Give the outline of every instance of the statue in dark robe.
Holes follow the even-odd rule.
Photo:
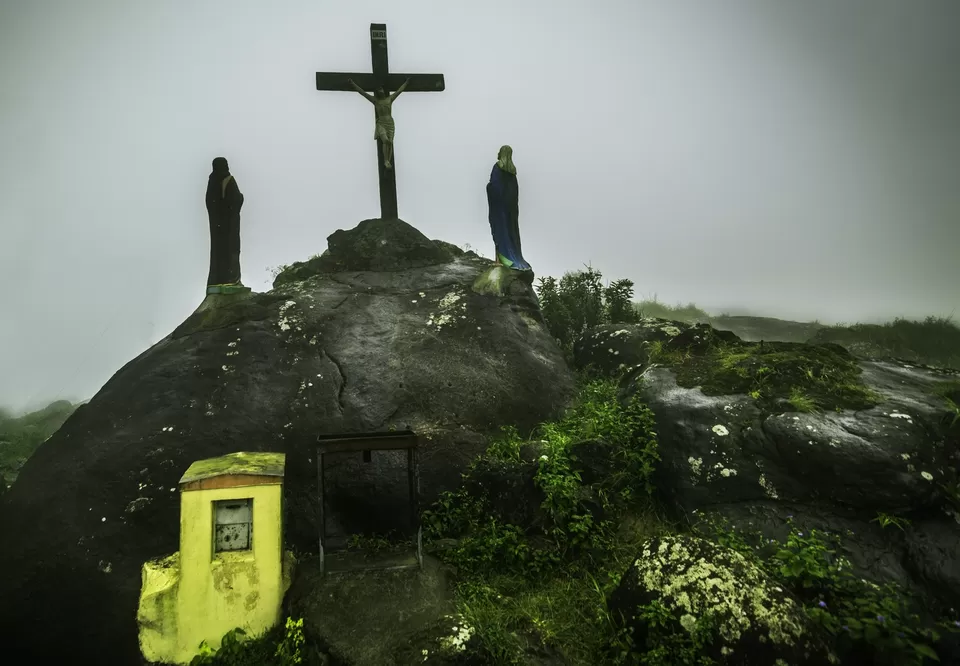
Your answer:
[[[241,280],[240,261],[240,211],[244,201],[235,179],[230,173],[226,157],[217,157],[213,161],[206,194],[206,203],[210,227],[210,268],[208,276],[208,285],[239,285]]]
[[[519,227],[519,193],[516,168],[512,159],[512,147],[505,145],[500,148],[497,161],[493,167],[489,182],[486,187],[489,213],[489,221],[495,246],[496,261],[507,267],[519,270],[531,270],[531,266],[522,257]]]

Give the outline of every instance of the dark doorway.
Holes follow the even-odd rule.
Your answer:
[[[317,474],[320,517],[319,542],[321,570],[328,573],[370,569],[422,567],[421,533],[419,518],[419,478],[418,437],[412,430],[399,431],[352,434],[319,435],[317,439]]]

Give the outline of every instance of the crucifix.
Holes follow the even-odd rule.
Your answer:
[[[378,157],[379,186],[381,218],[387,219],[398,218],[395,157],[392,153],[393,121],[389,114],[392,102],[400,92],[435,92],[444,90],[444,79],[442,74],[399,74],[389,72],[387,49],[386,24],[370,24],[372,73],[340,73],[316,72],[316,89],[322,91],[352,91],[359,92],[375,105],[375,116]]]

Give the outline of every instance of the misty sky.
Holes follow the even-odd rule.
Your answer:
[[[392,72],[443,72],[446,92],[404,94],[394,107],[400,216],[426,234],[492,255],[484,187],[500,144],[512,144],[520,179],[522,247],[538,275],[559,275],[590,262],[608,278],[631,278],[640,297],[804,320],[845,321],[960,314],[960,7],[956,0],[724,0],[576,0],[398,1],[258,0],[3,0],[0,14],[0,405],[21,408],[59,398],[88,399],[122,365],[173,330],[203,300],[209,245],[204,193],[212,157],[225,155],[247,199],[242,214],[242,281],[260,292],[269,289],[269,268],[323,252],[328,234],[379,214],[372,108],[355,93],[315,91],[315,71],[370,71],[369,22],[387,22]]]

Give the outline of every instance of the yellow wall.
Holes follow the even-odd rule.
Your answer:
[[[180,646],[194,655],[200,642],[204,640],[213,648],[218,649],[221,637],[232,628],[241,627],[249,634],[259,634],[278,623],[283,592],[282,585],[281,484],[209,490],[183,491],[181,498],[181,571],[179,604]],[[213,502],[220,500],[253,498],[253,551],[213,552],[214,515]]]
[[[139,613],[141,651],[150,660],[189,664],[203,640],[214,649],[219,648],[222,635],[239,626],[249,635],[259,634],[274,626],[280,619],[281,602],[289,583],[290,572],[285,570],[282,548],[282,484],[181,491],[180,557],[173,556],[145,563]],[[251,550],[214,553],[214,523],[213,504],[216,500],[253,498],[253,542]]]

